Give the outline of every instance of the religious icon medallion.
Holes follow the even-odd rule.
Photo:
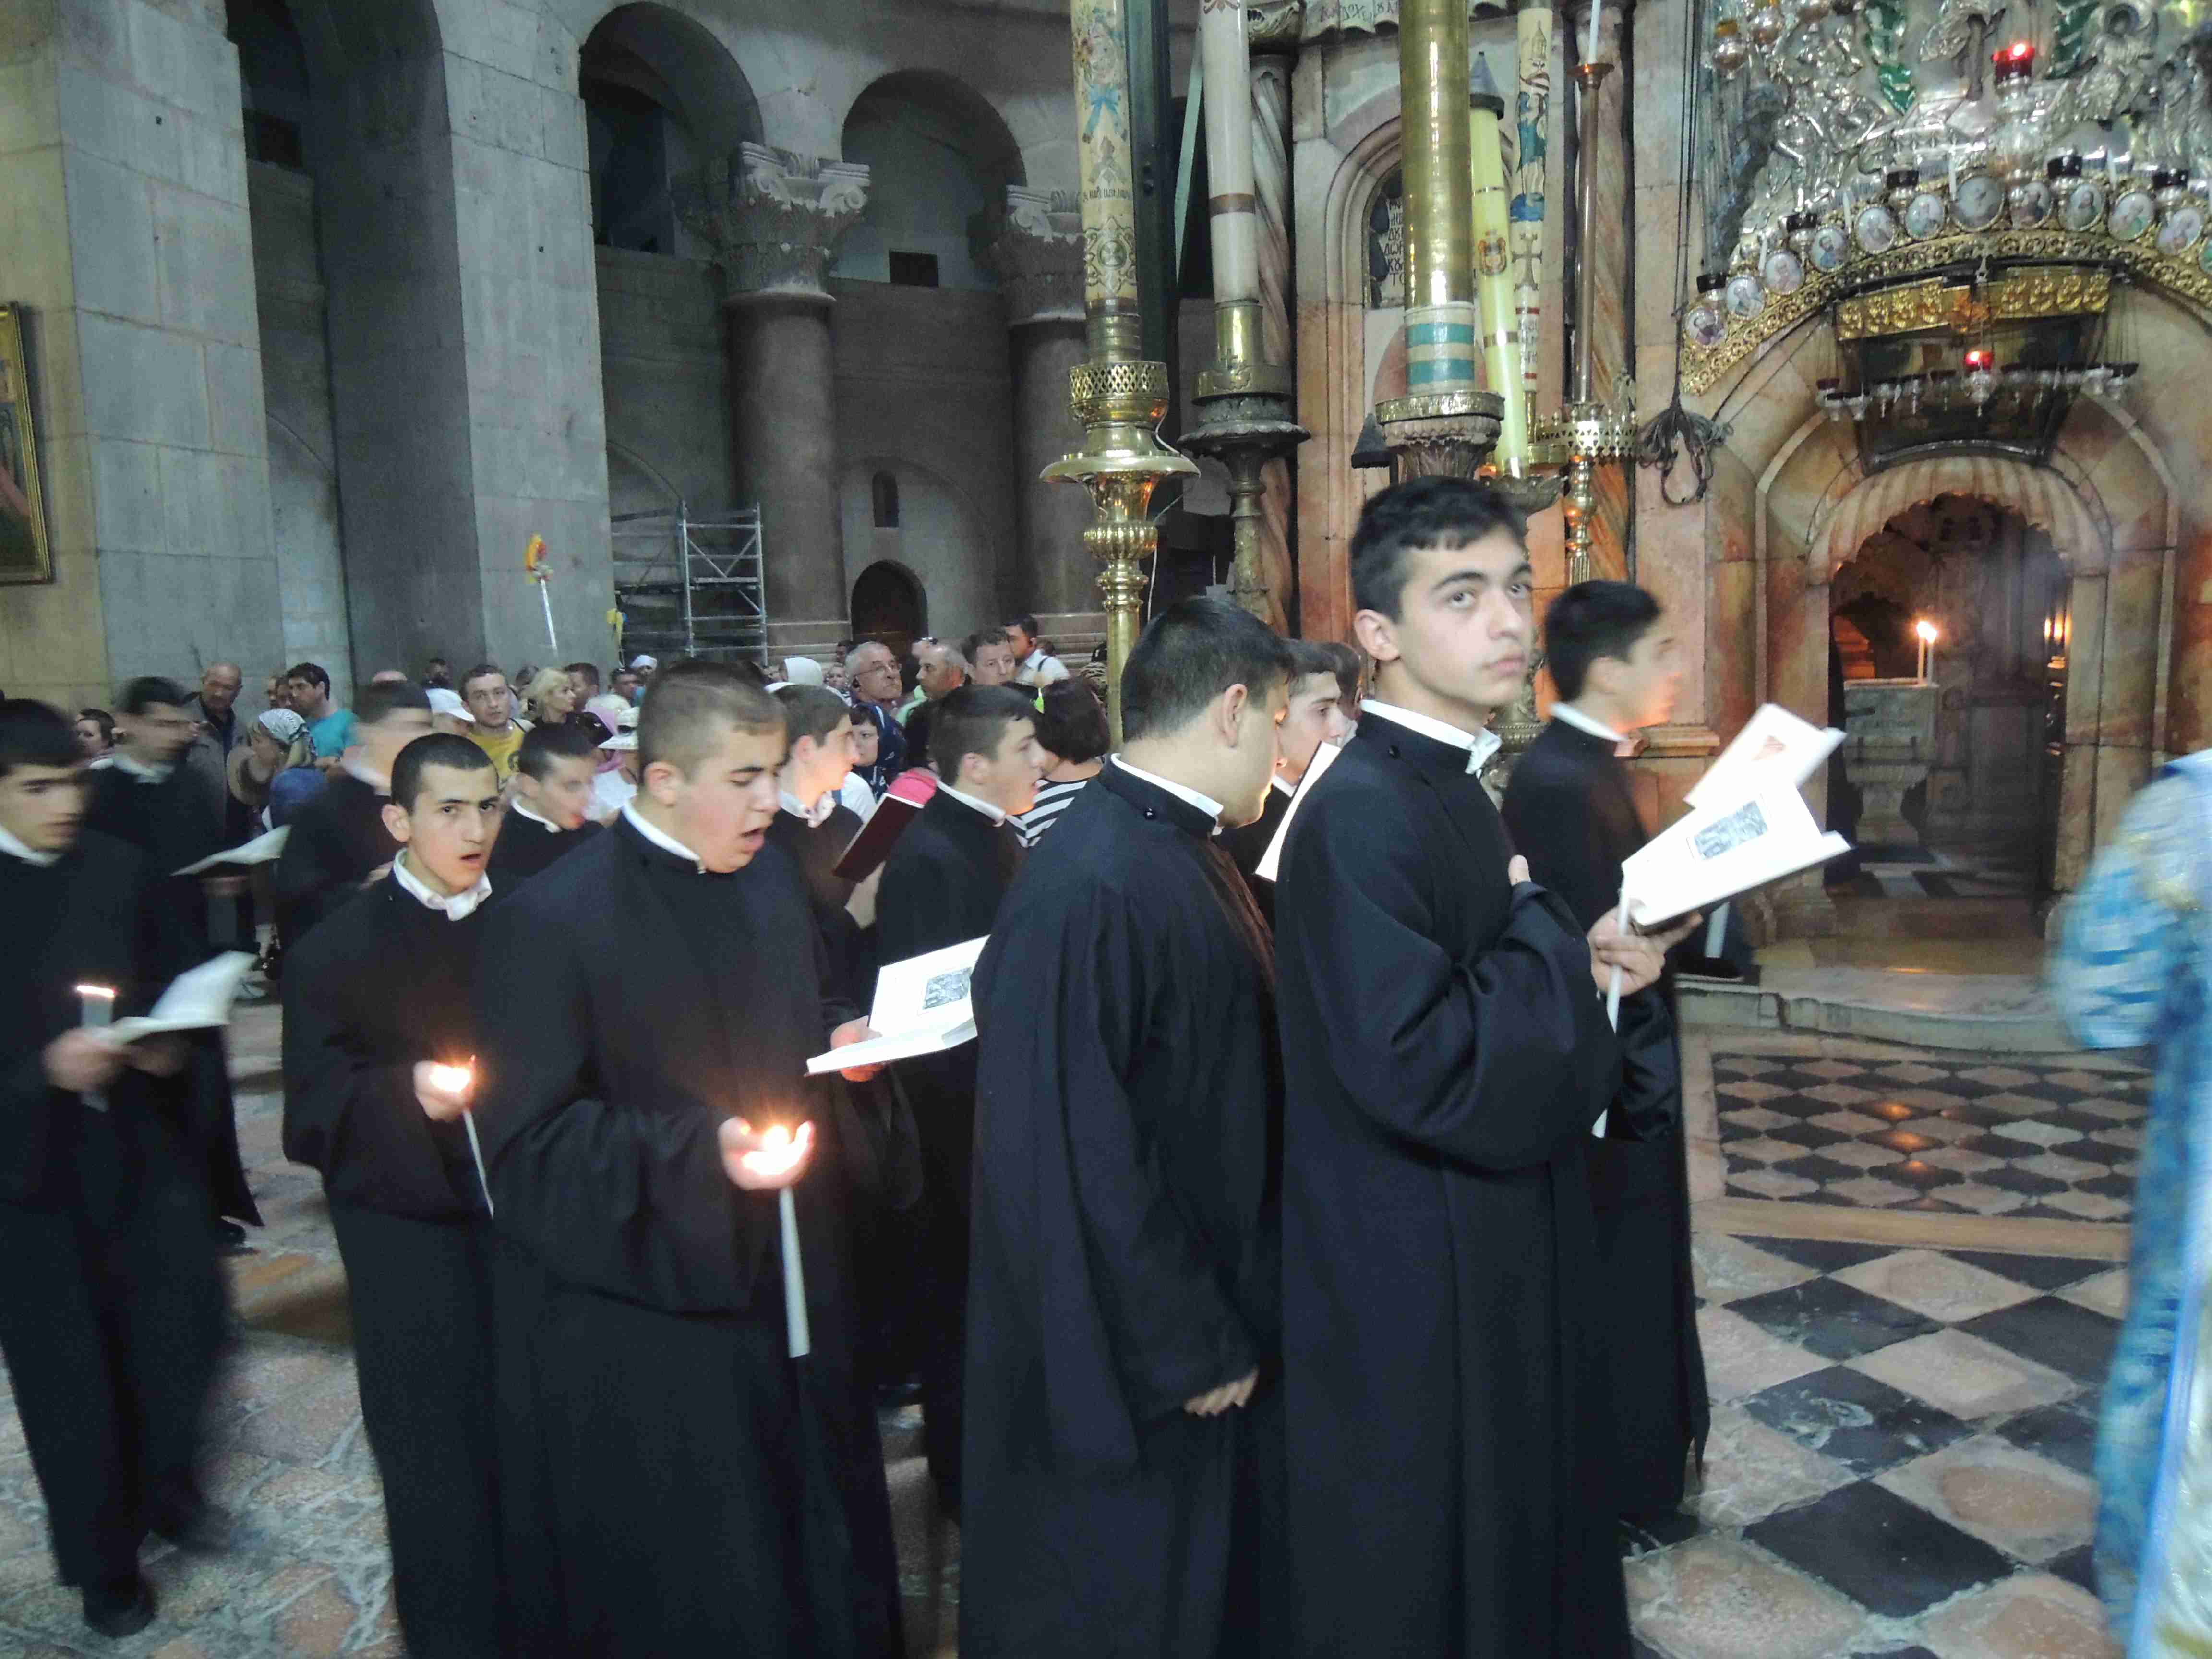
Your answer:
[[[1925,240],[1940,234],[1945,226],[1947,210],[1943,197],[1935,190],[1923,190],[1913,195],[1905,210],[1904,226],[1906,234],[1915,240]]]
[[[1838,270],[1849,258],[1850,244],[1850,234],[1841,224],[1824,223],[1813,233],[1808,254],[1814,268],[1823,273]]]
[[[2156,218],[2156,204],[2148,190],[2136,187],[2126,190],[2112,204],[2108,222],[2109,232],[2117,240],[2135,241],[2149,230]]]
[[[1861,209],[1853,224],[1859,245],[1869,253],[1880,254],[1887,252],[1896,244],[1898,234],[1897,219],[1892,210],[1886,204],[1874,203]]]
[[[1787,295],[1794,292],[1802,285],[1804,279],[1803,264],[1796,253],[1789,248],[1778,248],[1768,254],[1761,269],[1761,278],[1767,292],[1776,295]]]

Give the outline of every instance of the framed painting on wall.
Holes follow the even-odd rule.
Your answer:
[[[52,580],[52,564],[40,489],[34,418],[26,371],[20,306],[0,303],[0,583],[41,583]]]

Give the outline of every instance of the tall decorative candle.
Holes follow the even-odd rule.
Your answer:
[[[1516,88],[1515,105],[1516,144],[1511,185],[1510,247],[1523,392],[1528,401],[1538,394],[1544,252],[1547,167],[1553,10],[1548,4],[1523,4],[1516,13]]]
[[[1141,323],[1138,292],[1126,9],[1121,0],[1073,0],[1071,15],[1078,125],[1079,204],[1082,218],[1085,308],[1091,356],[1097,360],[1141,358]]]
[[[1476,390],[1471,183],[1468,169],[1468,26],[1465,0],[1402,0],[1400,39],[1404,190],[1407,374],[1409,398]]]
[[[1258,300],[1257,204],[1255,191],[1246,14],[1242,0],[1201,0],[1200,44],[1203,66],[1203,101],[1213,288],[1216,305]]]
[[[1500,436],[1492,457],[1500,471],[1516,477],[1526,474],[1528,447],[1528,401],[1522,391],[1518,322],[1515,313],[1509,248],[1510,210],[1499,132],[1504,103],[1491,86],[1486,66],[1479,64],[1470,106],[1474,276],[1488,386],[1504,399]]]

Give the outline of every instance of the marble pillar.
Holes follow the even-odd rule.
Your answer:
[[[1291,86],[1294,61],[1285,48],[1294,42],[1302,6],[1291,14],[1286,37],[1273,15],[1252,24],[1250,76],[1254,191],[1258,205],[1258,257],[1261,348],[1264,361],[1295,369],[1291,307]],[[1292,455],[1269,460],[1262,465],[1259,525],[1261,576],[1268,594],[1270,624],[1288,632],[1297,583],[1291,538],[1296,488]]]
[[[868,167],[745,143],[734,159],[708,169],[697,187],[678,196],[686,222],[714,247],[723,270],[729,319],[732,427],[740,499],[757,499],[761,510],[769,654],[828,647],[845,633],[849,611],[837,495],[837,445],[830,297],[825,282],[839,240],[866,204]]]
[[[1012,608],[1036,612],[1048,634],[1060,642],[1097,636],[1103,629],[1094,560],[1082,540],[1093,513],[1084,495],[1042,479],[1043,468],[1082,447],[1085,434],[1068,403],[1069,371],[1084,360],[1083,240],[1079,210],[1069,195],[1012,185],[1007,191],[1006,223],[990,253],[1006,306],[1013,380],[1014,477],[1018,517],[1019,574]]]

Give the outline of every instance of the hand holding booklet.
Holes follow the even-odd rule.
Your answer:
[[[224,849],[173,872],[179,876],[199,874],[223,865],[246,866],[275,861],[280,857],[289,833],[289,825],[275,828],[237,847]]]
[[[882,967],[868,1023],[875,1035],[864,1042],[831,1049],[808,1060],[807,1073],[817,1076],[953,1048],[975,1037],[970,988],[973,969],[988,940],[986,936]]]
[[[167,988],[147,1015],[121,1019],[97,1030],[105,1041],[120,1046],[159,1035],[222,1027],[229,1023],[230,1009],[245,977],[257,959],[252,951],[224,952],[180,975]]]

